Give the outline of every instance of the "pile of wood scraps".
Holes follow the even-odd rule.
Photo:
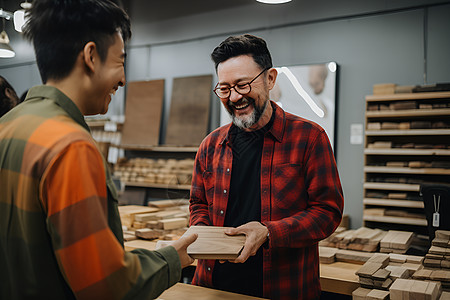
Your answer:
[[[414,234],[413,232],[400,231],[390,230],[383,238],[380,242],[380,252],[387,253],[397,253],[402,254],[406,253],[410,246],[413,240]]]
[[[129,241],[137,239],[137,238],[149,240],[157,239],[170,240],[178,239],[187,229],[189,217],[188,207],[185,204],[187,200],[182,201],[166,200],[160,200],[165,203],[158,204],[159,201],[152,201],[152,207],[137,206],[133,205],[119,206],[119,211],[123,226],[126,227],[124,231],[124,240]]]
[[[425,298],[425,296],[417,298],[411,298],[407,295],[403,298],[398,298],[398,291],[402,289],[402,284],[396,283],[397,281],[401,283],[405,280],[410,279],[412,274],[423,268],[422,262],[424,257],[397,254],[391,253],[392,254],[376,253],[355,273],[359,276],[360,287],[352,293],[354,299],[438,299],[436,298]],[[430,286],[430,293],[437,296],[440,295],[439,288],[440,284]],[[424,291],[414,291],[424,295],[427,290],[428,282],[426,282]],[[409,293],[412,289],[405,289]]]
[[[379,245],[380,242],[387,233],[388,232],[378,229],[372,229],[365,227],[361,227],[361,228],[354,230],[337,231],[331,235],[326,239],[322,240],[319,244],[321,246],[330,247],[334,247],[342,249],[355,250],[359,251],[372,252],[378,251]]]
[[[185,185],[189,185],[191,184],[194,161],[193,159],[184,159],[180,160],[172,159],[161,159],[137,158],[127,160],[125,159],[118,161],[114,168],[114,175],[118,176],[124,182],[137,182],[162,184]]]

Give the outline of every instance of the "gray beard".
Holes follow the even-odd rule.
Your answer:
[[[237,116],[233,113],[230,113],[231,118],[234,125],[241,129],[247,129],[251,127],[257,123],[260,119],[267,107],[267,105],[269,101],[266,101],[264,105],[261,109],[255,105],[255,103],[253,100],[254,109],[250,115],[246,116]]]

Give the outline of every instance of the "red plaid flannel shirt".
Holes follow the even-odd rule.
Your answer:
[[[270,232],[269,247],[263,250],[263,288],[264,297],[272,299],[318,299],[320,294],[318,242],[331,234],[340,223],[343,207],[343,193],[333,153],[326,133],[319,125],[288,113],[277,107],[275,113],[275,118],[272,128],[265,134],[261,164],[261,220]],[[233,153],[229,143],[228,134],[231,124],[215,129],[202,143],[196,157],[190,199],[190,225],[202,224],[223,227],[230,187]],[[197,285],[212,287],[213,260],[199,260],[193,281]]]

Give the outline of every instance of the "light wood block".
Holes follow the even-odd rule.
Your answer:
[[[161,227],[161,229],[168,230],[180,228],[184,227],[188,225],[188,221],[187,218],[174,218],[170,219],[164,219],[159,221],[159,223]]]
[[[436,300],[440,294],[441,292],[441,283],[437,282],[429,282],[427,288],[426,293],[425,291],[426,300]]]
[[[134,218],[136,214],[150,213],[159,211],[159,209],[151,207],[147,207],[138,205],[125,205],[123,206],[119,206],[118,208],[120,217],[123,225],[128,227],[132,227],[132,225],[135,220]]]
[[[428,283],[429,282],[416,280],[411,288],[410,293],[410,299],[415,300],[425,300],[426,296],[425,295],[428,285]]]
[[[389,293],[390,292],[381,290],[375,289],[374,289],[367,294],[365,299],[368,300],[381,300],[388,299],[389,295]]]
[[[237,258],[243,247],[246,239],[245,235],[229,236],[224,233],[226,227],[204,226],[191,226],[183,235],[198,234],[197,240],[188,247],[187,250],[188,254],[193,258],[200,259],[222,259],[224,260]]]
[[[366,262],[371,263],[380,263],[383,269],[384,268],[389,264],[390,259],[390,255],[386,254],[378,253],[376,253]]]
[[[436,230],[435,233],[435,237],[439,239],[447,239],[445,240],[450,241],[450,231],[444,230]]]
[[[363,277],[372,277],[378,270],[382,268],[382,264],[380,263],[376,263],[366,262],[356,273],[358,276]]]
[[[372,277],[377,280],[386,280],[389,276],[391,272],[392,271],[390,271],[386,269],[382,268],[383,269],[380,269],[373,274]]]
[[[335,262],[336,258],[337,257],[335,257],[338,250],[339,249],[328,247],[321,247],[320,245],[319,250],[319,255],[320,263],[331,263]]]
[[[372,289],[369,289],[360,287],[358,288],[352,292],[352,299],[355,300],[365,300],[367,295],[368,295],[371,290]]]
[[[144,229],[140,229],[136,230],[136,236],[140,238],[145,239],[151,240],[152,239],[156,239],[164,235],[164,232],[160,230],[155,229],[143,228]]]

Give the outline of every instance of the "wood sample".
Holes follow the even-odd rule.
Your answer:
[[[202,76],[197,76],[177,78],[173,79],[173,86],[169,117],[167,125],[167,129],[165,141],[165,145],[188,146],[198,146],[207,134],[208,130],[209,115],[212,90],[212,75],[204,75]]]
[[[122,139],[121,144],[125,146],[155,146],[159,144],[159,137],[163,104],[164,86],[164,80],[153,80],[147,81],[128,82],[127,89],[125,119],[122,135]]]
[[[121,219],[122,225],[129,227],[133,226],[132,225],[135,220],[135,215],[145,213],[150,213],[159,211],[159,209],[152,207],[148,207],[137,205],[126,205],[124,206],[120,206],[118,207],[119,213]]]
[[[184,235],[198,234],[198,239],[187,248],[187,252],[193,259],[219,259],[224,260],[237,258],[243,248],[246,239],[245,235],[229,236],[224,233],[226,227],[206,226],[191,226],[185,233]]]

